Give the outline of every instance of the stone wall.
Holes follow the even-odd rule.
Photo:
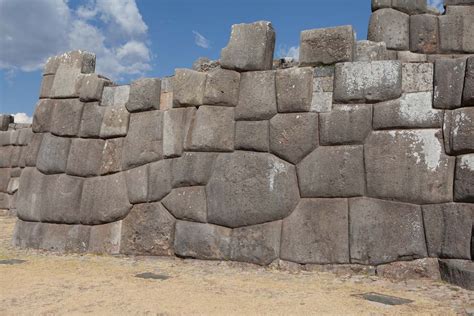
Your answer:
[[[474,57],[450,55],[428,59],[428,55],[394,54],[389,35],[384,42],[356,41],[352,26],[302,31],[299,65],[274,68],[275,32],[269,22],[233,25],[229,44],[222,51],[220,62],[195,67],[201,71],[178,69],[172,78],[141,79],[120,87],[94,73],[95,59],[91,54],[77,51],[51,58],[45,68],[40,99],[34,116],[31,152],[36,157],[21,174],[17,202],[18,220],[14,237],[14,245],[61,251],[160,255],[249,262],[266,265],[278,259],[304,264],[353,263],[371,265],[428,257],[472,259],[474,208]],[[394,1],[373,1],[375,8],[383,2],[394,9],[376,10],[400,16],[402,8]]]

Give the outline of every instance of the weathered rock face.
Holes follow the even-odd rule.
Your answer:
[[[372,15],[370,21],[368,35],[368,40],[376,42],[386,42],[387,48],[397,50],[408,50],[410,42],[409,35],[410,19],[409,15],[390,8],[386,8],[375,11]]]

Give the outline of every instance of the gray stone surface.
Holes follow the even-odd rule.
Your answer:
[[[119,221],[111,223],[102,225],[96,225],[91,227],[90,232],[90,237],[88,249],[88,252],[99,254],[118,254],[120,250],[120,246],[122,225],[122,221]]]
[[[69,66],[65,64],[60,64],[54,78],[50,91],[50,97],[53,98],[59,99],[74,98],[78,98],[80,94],[80,89],[84,75],[73,70]]]
[[[428,55],[410,52],[411,51],[392,51],[394,50],[390,51],[389,52],[394,55],[389,59],[394,60],[399,60],[404,63],[424,63],[428,62],[429,57],[434,56],[432,55]]]
[[[362,144],[370,131],[372,130],[372,105],[335,105],[331,112],[319,114],[320,136],[319,136],[321,145]]]
[[[418,15],[426,12],[427,10],[427,4],[426,0],[392,0],[392,2],[391,7],[402,12],[412,15]]]
[[[281,227],[283,222],[278,221],[263,224],[233,229],[232,231],[230,247],[231,249],[230,259],[234,261],[247,262],[263,265],[268,265],[279,257],[280,249]]]
[[[218,155],[215,153],[193,152],[185,152],[182,157],[174,159],[172,162],[172,179],[173,187],[179,187],[201,185],[206,185],[214,169],[214,162]]]
[[[207,204],[205,186],[194,186],[192,187],[187,187],[177,188],[171,191],[162,201],[163,204],[170,213],[177,219],[198,222],[207,222]]]
[[[154,161],[160,160],[163,156],[163,149],[162,145],[163,133],[163,112],[159,111],[148,111],[150,112],[132,113],[130,119],[130,125],[128,133],[124,141],[124,146],[122,156],[122,168],[125,170]]]
[[[144,203],[148,201],[148,193],[149,171],[149,165],[144,165],[142,166],[128,170],[124,172],[125,176],[127,189],[128,193],[128,197],[131,204]]]
[[[122,232],[120,246],[120,253],[131,255],[142,255],[165,256],[170,256],[174,254],[174,244],[175,220],[171,214],[159,203],[145,204],[135,205],[122,223]]]
[[[174,244],[175,254],[182,257],[188,257],[202,259],[229,260],[230,256],[230,246],[232,230],[227,228],[209,224],[187,222],[178,220],[176,223],[175,239]]]
[[[207,73],[203,103],[207,105],[232,106],[237,106],[239,96],[240,74],[237,72],[220,68],[216,68]]]
[[[9,168],[0,168],[0,192],[7,192],[8,185],[11,177],[11,169]]]
[[[299,58],[301,66],[313,66],[334,64],[340,62],[349,62],[353,60],[355,47],[355,34],[352,26],[341,26],[337,27],[320,29],[306,30],[301,32],[300,43],[300,54]]]
[[[402,69],[400,61],[377,61],[373,62],[365,62],[341,63],[336,65],[334,95],[334,100],[342,103],[367,102],[371,103],[393,99],[400,97],[402,88]]]
[[[104,87],[102,96],[101,105],[104,106],[120,106],[125,107],[129,99],[130,95],[130,85],[123,85],[121,86],[108,86]]]
[[[297,166],[299,185],[302,197],[347,197],[364,195],[365,189],[365,182],[363,146],[352,145],[352,146],[319,147],[304,159]]]
[[[83,138],[99,138],[102,124],[106,108],[101,106],[96,102],[85,103],[84,107],[80,125],[79,136]]]
[[[420,14],[418,15],[414,15],[410,17],[410,51],[419,53],[428,54],[438,53],[439,35],[438,17],[433,15],[427,14]]]
[[[467,61],[466,70],[465,80],[464,84],[463,97],[462,105],[465,106],[474,106],[474,57],[470,57]]]
[[[237,24],[233,25],[230,39],[228,45],[222,49],[220,61],[222,68],[231,69],[239,71],[251,71],[268,70],[272,69],[273,56],[275,47],[275,33],[271,23],[266,21],[260,21],[250,24]]]
[[[235,123],[235,148],[239,149],[255,151],[264,152],[269,152],[269,121],[239,121]]]
[[[124,138],[115,138],[113,139],[109,139],[105,141],[104,149],[103,149],[101,166],[100,170],[100,174],[103,175],[116,172],[121,171],[122,158],[123,144]]]
[[[9,115],[0,114],[0,131],[7,131],[9,126],[9,124],[13,122],[13,116]]]
[[[441,128],[443,124],[443,111],[432,108],[432,92],[420,92],[418,93],[410,93],[402,95],[400,99],[379,103],[374,105],[373,126],[374,129],[386,129],[409,128]]]
[[[234,109],[229,107],[205,106],[201,106],[197,111],[194,119],[191,124],[190,129],[185,141],[184,149],[191,151],[211,151],[220,152],[233,151],[234,147],[234,134],[235,130],[234,115]]]
[[[66,170],[66,174],[84,177],[98,176],[100,172],[103,151],[105,144],[105,140],[95,139],[73,139],[70,148]]]
[[[270,151],[276,155],[289,162],[296,164],[318,146],[318,114],[314,113],[288,113],[286,114],[279,114],[273,117],[270,121]]]
[[[454,163],[454,158],[448,157],[444,153],[441,137],[441,130],[435,129],[424,129],[422,130],[406,130],[373,132],[368,138],[365,145],[365,155],[367,179],[367,194],[372,197],[387,199],[394,199],[400,201],[423,204],[448,202],[452,200],[452,195]]]
[[[433,91],[433,78],[434,68],[432,63],[402,63],[402,89],[403,93],[425,92],[429,91]]]
[[[33,131],[29,128],[23,128],[19,130],[18,131],[18,138],[17,145],[21,146],[25,146],[29,144],[31,142],[33,135]]]
[[[94,54],[86,51],[75,50],[75,51],[66,52],[66,53],[49,58],[44,68],[43,73],[45,75],[55,74],[61,64],[68,66],[71,72],[87,74],[92,73],[95,71],[96,58]]]
[[[262,120],[269,119],[277,113],[277,105],[275,81],[276,73],[275,71],[262,71],[260,72],[247,72],[241,74],[241,79],[239,101],[235,111],[235,116],[236,120]]]
[[[129,126],[130,115],[124,105],[116,105],[112,106],[108,106],[106,107],[100,131],[100,138],[111,138],[125,136],[127,135]]]
[[[206,74],[188,69],[175,69],[175,75],[172,80],[173,90],[173,107],[198,106],[203,104],[204,93],[206,82]]]
[[[25,166],[35,166],[36,164],[38,154],[41,147],[42,140],[43,138],[43,134],[38,134],[34,133],[31,141],[25,150],[24,155],[25,162]]]
[[[371,0],[371,7],[372,11],[375,11],[379,9],[386,8],[391,8],[392,0]]]
[[[474,203],[474,154],[469,154],[456,157],[456,166],[454,188],[454,200],[461,202]]]
[[[438,259],[432,258],[425,258],[411,261],[399,262],[395,262],[381,265],[377,266],[377,275],[381,277],[396,281],[403,281],[419,279],[430,279],[438,281],[442,279],[441,278],[439,268]]]
[[[215,163],[213,173],[206,188],[208,207],[208,222],[229,227],[238,227],[257,224],[281,219],[287,216],[293,210],[299,199],[299,197],[295,167],[267,153],[239,152],[220,154]]]
[[[375,11],[370,18],[368,34],[368,40],[376,42],[385,42],[388,49],[401,50],[409,50],[409,36],[410,20],[409,15],[393,9],[387,8]]]
[[[431,257],[461,259],[471,259],[471,238],[474,221],[474,205],[470,204],[450,203],[445,204],[431,205],[425,205],[422,207],[424,224],[425,228],[428,254]]]
[[[40,99],[46,98],[50,98],[51,96],[51,89],[53,85],[54,81],[54,75],[44,75],[41,82],[40,92],[40,96],[39,94]]]
[[[439,27],[440,43],[439,45],[441,52],[447,53],[450,52],[462,52],[463,48],[463,40],[462,36],[463,24],[463,16],[456,14],[452,14],[448,15],[444,15],[439,17]]]
[[[134,81],[130,86],[130,90],[129,99],[125,106],[129,112],[134,112],[150,110],[160,110],[161,81],[161,80],[157,78],[145,78]]]
[[[86,179],[84,183],[81,202],[80,212],[83,218],[82,217],[81,223],[87,225],[94,225],[113,222],[122,219],[129,213],[131,206],[128,200],[124,173],[118,173],[116,174],[100,177]]]
[[[461,106],[463,86],[464,86],[464,79],[466,67],[466,60],[461,58],[457,59],[439,59],[435,61],[434,76],[434,99],[433,103],[435,108],[448,109],[453,109]]]
[[[11,205],[11,195],[10,195],[6,193],[0,193],[0,208],[1,210],[10,209]]]
[[[474,290],[474,264],[472,261],[464,260],[440,260],[440,266],[441,278],[445,281],[469,290]]]
[[[161,200],[163,198],[172,190],[174,177],[174,162],[171,160],[162,160],[150,164],[149,167],[148,199],[148,200],[152,202]],[[181,172],[188,172],[192,173],[194,171],[182,169]],[[201,170],[196,170],[197,173],[201,172]]]
[[[309,66],[304,68],[294,68],[279,70],[276,73],[276,87],[278,110],[280,112],[308,112],[311,106],[313,87],[313,70]]]
[[[388,59],[387,52],[386,44],[383,42],[374,42],[366,40],[356,41],[356,46],[354,56],[354,61],[363,61],[367,62],[384,60]]]
[[[444,123],[444,139],[446,152],[451,155],[474,152],[474,107],[467,107],[445,112]]]
[[[55,104],[53,107],[50,130],[54,134],[60,136],[77,136],[79,132],[84,105],[85,104],[76,99],[69,99],[65,100],[55,100]]]
[[[349,263],[349,220],[348,203],[346,199],[302,199],[292,214],[283,221],[281,256],[282,259],[303,264],[316,263],[320,264],[335,263]]]
[[[377,265],[397,261],[410,260],[427,257],[427,253],[424,235],[422,215],[420,206],[410,204],[365,198],[354,198],[349,201],[350,235],[350,251],[352,263],[369,264]]]
[[[79,96],[81,101],[86,102],[96,101],[100,101],[102,97],[104,86],[112,84],[110,81],[96,74],[86,74],[82,79],[81,85],[79,91]]]
[[[184,145],[185,137],[188,133],[196,113],[196,108],[177,108],[175,109],[169,109],[163,113],[163,156],[166,158],[178,157],[182,155]]]
[[[55,136],[48,133],[49,134],[44,134],[39,151],[37,157],[36,165],[38,169],[42,172],[46,174],[50,174],[63,173],[66,171],[66,167],[71,143],[71,138],[64,138]]]

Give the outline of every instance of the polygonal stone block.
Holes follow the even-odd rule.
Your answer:
[[[88,74],[83,76],[83,77],[79,91],[79,97],[81,101],[86,102],[96,101],[100,101],[102,97],[104,86],[112,84],[110,81],[96,74]]]
[[[43,134],[40,134],[34,133],[31,141],[25,150],[24,156],[25,162],[25,166],[35,166],[36,164],[37,157],[40,149],[43,137]]]
[[[208,222],[229,227],[239,227],[258,224],[281,219],[287,216],[298,202],[299,196],[295,169],[292,165],[268,153],[242,152],[220,154],[215,163],[212,175],[206,188],[208,211]]]
[[[0,168],[0,192],[2,192],[6,193],[7,191],[7,190],[11,176],[11,169],[9,168]]]
[[[372,105],[335,105],[333,110],[331,112],[319,114],[320,134],[319,138],[322,145],[362,144],[370,131],[372,130]]]
[[[51,90],[53,85],[54,79],[54,75],[44,75],[41,82],[40,93],[40,99],[46,98],[50,98],[51,96]]]
[[[255,151],[268,152],[269,150],[269,121],[237,121],[235,124],[235,148],[239,149]]]
[[[9,210],[11,206],[11,197],[9,194],[5,193],[0,193],[0,210]]]
[[[424,92],[429,91],[433,91],[433,78],[434,68],[432,63],[402,63],[402,89],[403,93]]]
[[[196,108],[176,108],[174,109],[170,109],[163,112],[163,156],[166,158],[182,156],[185,138],[188,133],[191,124],[196,113]]]
[[[272,66],[275,44],[275,33],[271,23],[266,21],[261,21],[249,24],[239,24],[233,25],[230,39],[228,45],[222,49],[220,61],[222,68],[240,71],[250,71],[271,70]]]
[[[444,139],[445,149],[448,154],[453,155],[474,152],[474,108],[469,107],[467,108],[462,108],[450,111],[446,111],[444,119]]]
[[[372,197],[387,199],[394,199],[401,201],[419,204],[440,203],[452,201],[454,159],[445,155],[442,143],[442,131],[437,129],[424,129],[422,130],[405,130],[372,132],[366,141],[365,148],[365,162],[367,177],[367,194]]]
[[[125,136],[127,135],[129,126],[130,115],[128,111],[123,104],[116,106],[108,106],[106,107],[100,131],[100,138],[111,138]]]
[[[211,70],[207,75],[203,103],[207,105],[232,106],[237,106],[239,95],[240,73],[234,71],[218,68]]]
[[[286,114],[278,114],[270,120],[270,151],[280,157],[291,163],[296,164],[313,150],[318,144],[318,114],[314,113],[288,113]]]
[[[412,93],[404,94],[400,99],[379,103],[374,105],[373,125],[374,129],[386,129],[409,128],[442,128],[444,111],[433,109],[432,104],[432,92],[420,92],[418,93]]]
[[[300,191],[302,197],[347,197],[364,195],[365,189],[365,180],[363,150],[363,146],[355,146],[319,147],[310,154],[298,164],[297,168]]]
[[[455,203],[447,203],[449,204],[429,205],[422,206],[424,223],[426,234],[428,253],[429,257],[461,259],[471,259],[471,238],[474,216],[474,205]]]
[[[375,11],[384,8],[391,8],[392,0],[372,0],[371,3],[371,7],[372,11]]]
[[[65,64],[60,64],[56,72],[50,91],[50,97],[56,99],[74,98],[78,98],[80,94],[80,90],[83,78],[86,76],[73,70],[72,70],[70,66]]]
[[[418,15],[414,15],[410,17],[410,51],[415,52],[426,54],[433,54],[438,52],[439,36],[438,17],[433,15],[427,14],[422,14]],[[425,0],[422,1],[426,3]]]
[[[175,163],[171,160],[160,160],[160,161],[152,163],[149,166],[148,198],[148,201],[152,202],[161,200],[172,190],[174,177],[173,163]],[[183,170],[183,172],[193,172],[188,170]],[[202,170],[196,170],[197,173],[202,172]]]
[[[275,71],[261,71],[259,72],[247,72],[241,74],[241,79],[239,101],[237,106],[235,109],[235,116],[236,120],[265,120],[270,118],[277,113],[277,104],[275,82]]]
[[[276,86],[278,110],[280,112],[308,112],[311,106],[313,87],[313,72],[312,68],[292,68],[290,69],[278,70],[276,73]]]
[[[438,17],[439,21],[439,31],[440,41],[439,45],[441,52],[462,52],[462,43],[463,15],[453,14],[451,15],[444,15]]]
[[[462,96],[466,66],[466,60],[462,58],[457,59],[439,59],[435,61],[434,76],[434,99],[433,104],[435,108],[448,109],[453,109],[461,106]]]
[[[85,104],[76,99],[70,99],[66,100],[55,100],[55,104],[53,107],[51,122],[51,133],[60,136],[77,136],[79,132],[84,105]]]
[[[19,130],[18,131],[18,138],[17,145],[21,146],[25,146],[29,144],[32,139],[33,135],[33,133],[32,129],[28,128],[23,128]]]
[[[463,260],[451,259],[449,260],[439,260],[439,264],[441,277],[442,280],[451,284],[473,291],[474,289],[474,262],[467,260]]]
[[[388,49],[399,50],[409,50],[409,34],[410,20],[409,15],[393,9],[388,8],[378,10],[372,13],[370,20],[368,34],[368,40],[376,42],[385,42]]]
[[[313,92],[313,93],[311,105],[310,112],[325,113],[329,112],[332,110],[333,98],[333,93],[331,92]]]
[[[129,213],[131,206],[128,200],[124,173],[116,173],[116,174],[105,176],[85,179],[84,183],[81,202],[80,213],[82,217],[81,223],[87,225],[94,225],[113,222],[122,219]]]
[[[40,234],[43,223],[23,221],[19,218],[16,222],[13,234],[12,242],[13,246],[18,247],[23,249],[26,248],[38,248],[40,241]]]
[[[462,106],[474,106],[474,57],[467,58],[466,72],[464,85]]]
[[[276,221],[268,223],[234,229],[232,231],[230,247],[231,249],[230,259],[234,261],[244,262],[248,262],[261,265],[268,265],[278,258],[279,258],[282,221]]]
[[[349,216],[347,199],[302,199],[292,214],[287,218],[283,220],[281,258],[288,261],[304,264],[315,263],[322,264],[349,263]]]
[[[130,85],[125,85],[121,86],[108,86],[104,87],[101,102],[101,106],[120,106],[124,107],[128,102],[130,95]]]
[[[195,186],[191,187],[185,187],[173,189],[162,201],[163,204],[170,213],[177,219],[198,222],[207,222],[207,205],[205,187],[201,186]]]
[[[89,247],[89,243],[91,227],[82,225],[70,225],[67,230],[66,237],[65,252],[76,253],[85,253]]]
[[[15,194],[17,192],[19,185],[19,178],[17,177],[13,178],[11,178],[7,183],[8,185],[6,194],[7,193],[11,195]]]
[[[427,10],[427,5],[426,0],[392,0],[391,8],[392,6],[392,8],[408,14],[410,15],[421,14],[426,12]]]
[[[131,204],[144,203],[148,201],[148,191],[149,169],[149,165],[145,165],[129,170],[124,172],[127,186],[128,196],[129,200]]]
[[[421,208],[417,205],[365,198],[355,198],[349,200],[350,236],[350,247],[351,263],[367,264],[376,265],[396,261],[417,259],[426,257],[427,253],[424,235],[423,222]]]
[[[235,129],[234,114],[234,109],[228,107],[206,106],[201,106],[197,111],[193,122],[188,133],[185,144],[184,149],[192,151],[234,151],[234,133]]]
[[[198,106],[203,104],[204,93],[206,82],[206,74],[188,69],[175,69],[175,75],[172,80],[173,80],[173,99],[174,107]]]
[[[83,114],[81,119],[81,123],[79,132],[79,136],[83,138],[98,138],[100,135],[100,131],[106,108],[101,106],[99,106],[97,102],[93,102],[87,103],[84,106]]]
[[[90,232],[90,236],[88,248],[88,252],[98,254],[118,254],[120,250],[121,235],[122,227],[122,221],[118,221],[116,222],[110,223],[102,225],[97,225],[91,226]]]
[[[159,203],[147,204],[135,205],[127,216],[122,222],[122,232],[120,246],[120,253],[131,255],[136,255],[171,256],[174,254],[173,244],[174,242],[175,220],[171,214]]]
[[[356,46],[355,50],[354,61],[367,61],[365,62],[385,60],[388,59],[387,52],[386,44],[383,42],[374,42],[366,40],[356,41]]]
[[[458,156],[456,160],[456,166],[454,188],[454,200],[461,202],[474,203],[474,154],[469,154],[467,155]],[[473,220],[474,218],[474,212],[473,214]]]
[[[206,185],[211,175],[214,165],[215,160],[219,154],[214,153],[196,152],[185,152],[181,157],[172,160],[172,187],[194,186],[199,185]]]
[[[106,140],[102,154],[102,159],[100,171],[100,174],[103,175],[116,172],[121,171],[122,152],[123,148],[123,144],[124,138],[116,138],[114,139],[110,139]]]
[[[308,66],[329,65],[341,62],[349,62],[353,60],[355,47],[355,34],[352,26],[340,26],[340,27],[317,29],[302,31],[300,39],[300,54],[299,58],[301,66]]]
[[[402,69],[400,61],[376,61],[374,62],[365,62],[343,63],[336,65],[334,95],[334,100],[342,103],[367,102],[378,102],[397,98],[401,96],[402,80]]]
[[[37,133],[44,132],[49,132],[51,127],[51,121],[55,104],[57,103],[53,100],[45,99],[47,100],[41,100],[37,103],[35,111],[33,118],[32,128],[33,132]]]
[[[134,112],[150,110],[159,110],[160,108],[161,84],[161,80],[157,78],[145,78],[134,81],[130,86],[130,93],[128,102],[126,103],[126,107],[129,112]]]
[[[209,224],[195,223],[177,220],[176,227],[174,244],[175,254],[182,257],[188,257],[202,259],[228,260],[230,256],[231,229]]]
[[[71,142],[71,138],[65,138],[54,136],[50,134],[44,134],[38,154],[36,164],[37,168],[43,173],[48,174],[64,173],[66,170],[67,161]]]
[[[97,176],[100,174],[100,170],[102,158],[102,154],[105,144],[105,140],[95,139],[73,139],[70,148],[66,170],[66,174],[84,177]]]

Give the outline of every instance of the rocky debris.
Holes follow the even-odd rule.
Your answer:
[[[201,72],[209,72],[209,71],[220,67],[220,62],[217,60],[211,60],[205,57],[200,57],[194,62],[192,66],[192,70],[198,71]]]
[[[415,279],[426,278],[434,280],[439,280],[441,279],[439,266],[438,259],[434,258],[427,258],[410,261],[401,262],[395,262],[381,265],[377,266],[377,275],[388,279],[401,281],[402,280],[408,280]]]

